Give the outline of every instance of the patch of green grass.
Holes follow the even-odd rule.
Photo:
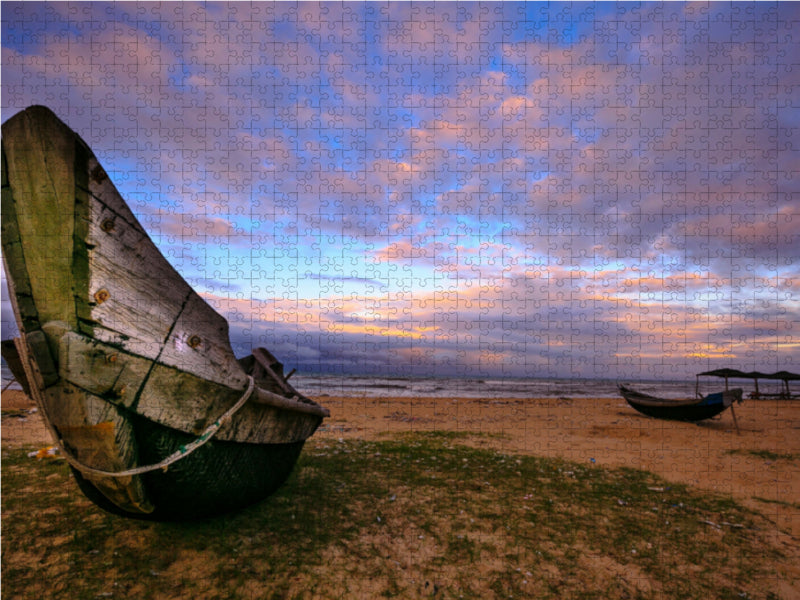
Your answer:
[[[7,409],[1,409],[0,414],[2,417],[19,418],[24,418],[30,415],[31,410],[27,409],[16,409],[11,408]]]
[[[778,453],[768,450],[735,449],[730,449],[725,452],[725,454],[732,455],[745,455],[772,461],[781,460],[787,460],[792,461],[800,458],[800,455],[792,453]]]
[[[244,511],[201,522],[172,524],[133,521],[102,513],[79,493],[64,462],[46,463],[27,458],[25,449],[2,453],[2,575],[5,598],[184,597],[233,598],[446,597],[628,598],[667,597],[696,598],[765,598],[762,583],[783,558],[764,533],[770,522],[726,497],[701,493],[635,469],[609,469],[473,447],[468,433],[431,432],[378,441],[310,440],[289,481],[274,496]]]
[[[800,511],[800,503],[796,503],[778,500],[770,499],[754,496],[752,498],[757,501],[762,503],[775,504]]]

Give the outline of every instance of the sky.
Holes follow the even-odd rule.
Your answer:
[[[2,2],[1,120],[33,104],[46,104],[87,142],[160,250],[192,286],[230,322],[232,343],[238,357],[261,345],[300,373],[453,376],[679,379],[712,368],[800,372],[800,4],[790,3],[526,3],[414,2],[338,3]],[[15,330],[4,284],[3,338]]]

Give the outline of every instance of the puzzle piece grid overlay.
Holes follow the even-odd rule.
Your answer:
[[[462,396],[476,388],[533,377],[549,382],[541,396],[615,392],[617,380],[679,380],[686,387],[697,372],[721,367],[760,371],[800,370],[800,6],[793,4],[269,3],[2,3],[2,120],[33,104],[46,104],[89,144],[159,249],[201,296],[228,320],[237,357],[266,346],[297,374],[342,377],[324,381],[342,394],[390,395],[402,386]],[[552,439],[567,439],[592,417],[585,405],[575,402],[575,420],[523,448],[545,455]],[[793,481],[776,476],[774,518],[794,510]],[[410,432],[425,424],[413,409],[397,408],[380,425],[400,421]],[[710,451],[702,444],[657,453],[699,464]],[[605,441],[629,448],[631,466],[646,460],[637,429],[629,439]],[[722,487],[758,474],[750,462],[732,462]],[[465,406],[457,416],[490,431],[486,407]],[[4,284],[2,326],[4,339],[16,328]],[[594,464],[597,450],[575,447],[572,458]]]
[[[522,4],[367,4],[362,7],[306,4],[210,4],[207,10],[157,3],[130,6],[52,3],[37,11],[11,2],[4,5],[4,115],[41,101],[72,120],[107,164],[113,179],[172,263],[231,320],[236,350],[268,342],[309,371],[413,374],[601,377],[612,371],[627,377],[673,378],[727,364],[764,370],[792,367],[798,302],[791,283],[797,271],[796,46],[792,34],[798,11],[790,5],[712,7],[628,5],[576,8]]]

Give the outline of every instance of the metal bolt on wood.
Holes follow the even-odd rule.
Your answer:
[[[109,177],[104,170],[99,164],[92,171],[91,176],[96,182],[101,183]]]

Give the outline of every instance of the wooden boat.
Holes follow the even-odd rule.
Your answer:
[[[235,358],[228,339],[228,323],[189,286],[157,250],[86,144],[46,107],[33,106],[14,116],[2,125],[2,241],[4,265],[20,334],[13,345],[3,344],[8,361],[39,406],[85,495],[104,509],[127,516],[157,520],[201,518],[244,507],[271,494],[290,474],[306,439],[313,434],[329,411],[297,392],[283,375],[282,366],[263,348],[240,361]]]
[[[707,395],[699,399],[674,400],[661,398],[644,394],[621,385],[619,389],[621,394],[630,406],[643,414],[656,418],[694,422],[714,417],[733,405],[733,401],[742,402],[742,389],[733,389]]]

